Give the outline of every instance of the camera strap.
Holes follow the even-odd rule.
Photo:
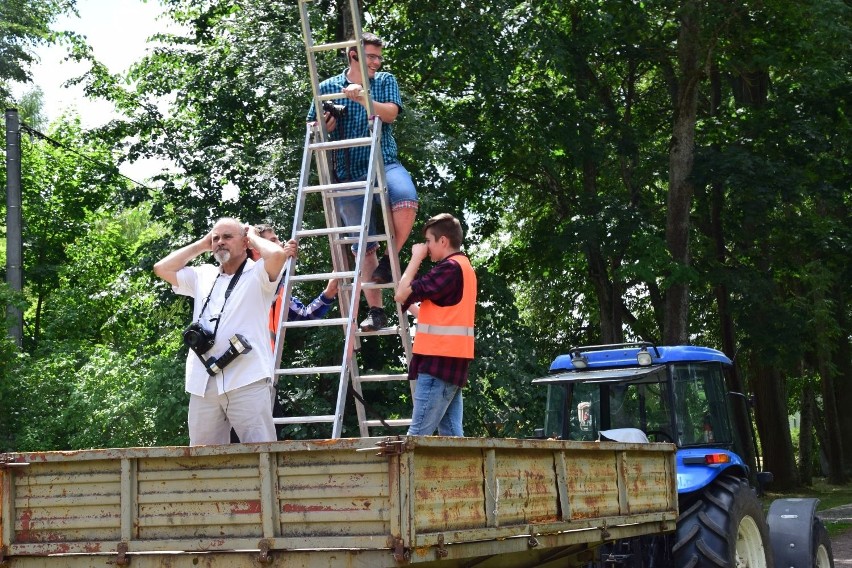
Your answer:
[[[224,313],[224,309],[228,299],[242,274],[248,259],[247,257],[241,264],[235,273],[226,289],[222,309],[219,316],[216,319],[216,323],[213,332],[214,339],[215,338],[221,318],[221,314]],[[199,313],[199,322],[205,309],[207,308],[216,284],[221,273],[221,270],[217,275],[211,288]]]

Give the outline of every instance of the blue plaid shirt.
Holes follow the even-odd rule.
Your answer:
[[[329,133],[332,140],[366,137],[370,137],[368,117],[364,106],[345,98],[331,100],[333,103],[346,106],[346,113],[337,123],[335,130]],[[333,159],[338,180],[343,181],[364,179],[368,173],[370,146],[334,150]],[[375,102],[396,104],[402,113],[402,103],[397,81],[391,73],[377,72],[370,82],[371,97]],[[381,149],[384,164],[388,165],[398,161],[397,148],[391,124],[382,123]],[[320,94],[340,93],[350,82],[346,77],[347,70],[320,83]],[[315,107],[311,106],[307,118],[309,122],[316,119]]]

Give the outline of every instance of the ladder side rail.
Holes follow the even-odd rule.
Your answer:
[[[350,246],[340,243],[341,238],[340,234],[329,234],[328,238],[334,272],[348,272],[349,264]],[[338,280],[338,306],[342,317],[351,320],[357,321],[358,311],[353,312],[351,307],[352,291],[354,287],[354,281],[357,275],[355,271],[355,277],[343,282],[343,278]],[[335,198],[323,191],[323,204],[326,217],[327,227],[337,226],[340,218],[336,207]],[[360,348],[360,341],[356,336],[354,349]],[[348,331],[348,324],[343,333]],[[358,306],[356,302],[356,311]]]
[[[365,109],[368,117],[373,116],[374,111],[367,65],[367,60],[364,45],[361,22],[362,22],[362,17],[360,9],[360,0],[349,0],[350,13],[353,24],[356,47],[359,61],[358,62],[362,79],[363,95],[366,101]],[[371,179],[368,175],[368,180]]]
[[[384,229],[387,236],[387,252],[390,261],[392,274],[392,281],[398,285],[402,274],[402,270],[397,250],[395,230],[386,177],[384,168],[379,169],[378,182],[380,190],[379,194],[381,202],[382,211],[388,213],[383,216]],[[397,315],[398,329],[407,363],[411,362],[412,350],[409,323],[406,312],[402,310],[400,303],[394,302]],[[396,287],[390,291],[395,295]]]
[[[361,229],[356,257],[355,276],[350,308],[352,314],[357,313],[357,308],[360,301],[361,283],[364,277],[363,270],[363,262],[366,255],[367,241],[373,205],[373,190],[380,171],[383,176],[383,161],[381,153],[381,119],[375,116],[372,125],[372,139],[365,188],[361,224]],[[353,346],[358,340],[357,318],[351,318],[346,333],[338,393],[336,414],[339,418],[334,424],[332,438],[339,438],[342,431],[342,419],[350,380],[357,393],[362,395],[358,378],[358,367]],[[365,421],[364,408],[357,400],[355,401],[360,433],[364,437]]]
[[[363,263],[367,241],[368,225],[372,209],[372,200],[369,192],[365,192],[364,206],[362,212],[362,229],[359,237],[358,250],[355,256],[355,276],[353,280],[351,297],[349,303],[349,320],[345,330],[345,336],[338,390],[332,434],[332,438],[341,438],[343,417],[351,372],[357,373],[357,364],[355,364],[355,344],[358,340],[357,329],[358,324],[357,317],[362,287],[363,272]]]
[[[329,136],[322,118],[323,114],[318,75],[318,68],[316,58],[316,51],[312,49],[315,45],[310,24],[310,16],[307,4],[304,0],[299,0],[300,17],[302,29],[303,40],[306,50],[306,56],[313,96],[313,102],[322,141],[329,141]]]
[[[295,272],[295,261],[291,257],[285,265],[283,279],[284,294],[278,316],[276,337],[273,352],[273,367],[272,372],[273,384],[277,384],[277,376],[276,371],[281,361],[286,330],[282,323],[288,319],[290,299],[292,295],[292,278]],[[304,212],[306,196],[303,189],[308,183],[313,152],[309,149],[313,128],[312,124],[306,124],[306,131],[301,170],[296,199],[293,225],[291,239],[295,237],[301,229]],[[276,298],[280,290],[276,288]]]
[[[384,212],[383,219],[389,257],[392,266],[393,282],[398,284],[401,274],[392,219],[391,205],[389,199],[387,181],[384,168],[383,158],[379,155],[381,162],[377,163],[375,180],[374,184],[378,189],[382,210]],[[410,363],[412,355],[412,343],[407,315],[401,308],[401,303],[394,302],[399,323],[396,332],[400,337],[407,363]],[[359,420],[360,434],[364,438],[370,435],[369,428],[384,425],[381,420],[367,420],[363,404],[356,397],[355,404]],[[360,376],[354,371],[351,375],[353,389],[358,395],[363,397]],[[411,419],[405,419],[385,420],[384,422],[398,426],[410,425]],[[381,120],[379,116],[373,117],[375,122],[374,127],[381,131]],[[415,381],[408,381],[413,397]],[[372,196],[373,185],[370,186]],[[396,293],[394,288],[391,293]],[[392,380],[403,380],[395,378]]]
[[[382,166],[378,171],[377,180],[382,211],[387,213],[383,215],[384,230],[387,237],[387,247],[392,273],[392,281],[398,285],[402,274],[402,269],[397,251],[396,238],[385,170]],[[401,308],[401,303],[395,302],[395,306],[399,323],[398,328],[407,363],[410,363],[412,355],[412,342],[407,314]],[[396,290],[394,287],[391,291],[395,294]],[[380,125],[381,119],[377,117]]]
[[[340,243],[341,235],[337,234],[329,234],[328,239],[333,271],[338,272],[348,271],[349,263],[350,247]],[[338,280],[338,306],[342,317],[348,319],[353,318],[357,319],[358,311],[351,312],[352,288],[354,284],[354,278],[347,283]],[[337,210],[336,201],[332,191],[324,190],[322,194],[322,201],[327,227],[339,227],[340,217]],[[334,173],[327,158],[317,162],[320,184],[331,185],[334,178]],[[355,348],[360,348],[360,342],[356,341]],[[324,157],[328,152],[320,152]],[[344,334],[348,330],[344,329]]]
[[[370,117],[372,132],[372,140],[367,174],[364,211],[371,209],[374,201],[374,188],[385,181],[384,163],[381,149],[382,123],[381,118],[376,115]],[[351,360],[352,364],[348,365],[348,372],[352,387],[359,397],[363,397],[358,367],[354,353],[347,350],[344,355]],[[356,396],[355,404],[359,427],[359,434],[363,437],[369,436],[369,429],[367,425],[366,410],[360,400]],[[364,249],[366,233],[369,225],[364,224],[362,234],[362,242],[359,246],[359,252]],[[381,201],[383,205],[383,213],[386,227],[389,210],[386,199]],[[379,185],[382,194],[386,193],[386,185]],[[341,392],[345,398],[349,391],[344,392],[341,385]],[[362,221],[369,222],[369,217],[365,217]],[[385,232],[388,238],[390,233]],[[389,240],[386,246],[390,246]]]

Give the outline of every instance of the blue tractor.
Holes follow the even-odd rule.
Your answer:
[[[553,361],[549,375],[533,382],[548,385],[547,412],[542,437],[572,440],[608,440],[639,443],[662,442],[675,444],[679,515],[675,533],[614,543],[603,548],[597,565],[606,567],[737,568],[834,568],[828,532],[815,514],[817,499],[779,499],[772,503],[766,516],[756,490],[749,484],[749,468],[737,452],[743,442],[732,427],[731,395],[725,388],[724,371],[733,364],[720,350],[693,346],[658,346],[645,342],[573,348]],[[761,484],[772,480],[768,472],[750,476]]]

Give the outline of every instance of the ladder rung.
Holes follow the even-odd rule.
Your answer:
[[[362,375],[358,377],[358,380],[362,382],[383,382],[404,380],[408,380],[408,374],[377,374],[375,375]]]
[[[275,373],[277,375],[296,375],[319,374],[325,374],[340,373],[342,369],[342,366],[336,366],[313,367],[299,368],[276,369]]]
[[[380,284],[371,282],[362,282],[362,289],[380,289],[395,288],[398,283],[392,282]]]
[[[359,225],[352,226],[330,227],[321,229],[301,230],[296,233],[296,239],[304,237],[323,236],[347,233],[360,233],[362,227]]]
[[[358,181],[356,182],[348,182],[327,184],[308,186],[303,186],[302,191],[306,193],[311,193],[327,191],[332,191],[336,192],[344,190],[348,190],[359,189],[363,191],[366,187],[366,181]]]
[[[382,328],[376,331],[358,331],[357,334],[359,336],[371,336],[394,335],[399,335],[399,330],[398,326],[393,326],[389,327]]]
[[[292,417],[273,417],[273,423],[278,424],[291,424],[314,423],[329,423],[335,420],[335,415],[320,415],[316,416]]]
[[[335,240],[335,244],[343,245],[350,244],[355,244],[359,242],[359,237],[343,237]],[[376,235],[367,235],[367,242],[383,242],[388,240],[387,235],[383,234]]]
[[[333,197],[337,198],[341,197],[358,196],[363,196],[367,188],[363,187],[361,188],[335,191]],[[373,186],[372,193],[376,194],[380,192],[380,186]]]
[[[411,423],[411,419],[390,419],[383,421],[389,426],[394,427],[409,426]],[[381,421],[377,420],[365,420],[364,424],[369,427],[377,427],[384,426]]]
[[[320,273],[299,275],[295,275],[290,278],[291,282],[323,281],[333,279],[350,279],[355,277],[355,271],[340,271],[342,272]]]
[[[282,323],[282,327],[290,328],[313,327],[329,327],[337,325],[345,325],[349,323],[348,318],[322,318],[320,319],[313,319],[289,322],[290,321]]]
[[[308,49],[313,52],[330,51],[332,50],[343,49],[357,46],[357,40],[351,40],[333,43],[326,44],[322,44],[311,46]]]
[[[312,150],[329,150],[342,149],[360,146],[370,146],[373,140],[369,137],[361,137],[359,138],[352,138],[348,139],[324,142],[317,142],[309,144],[309,148]]]

